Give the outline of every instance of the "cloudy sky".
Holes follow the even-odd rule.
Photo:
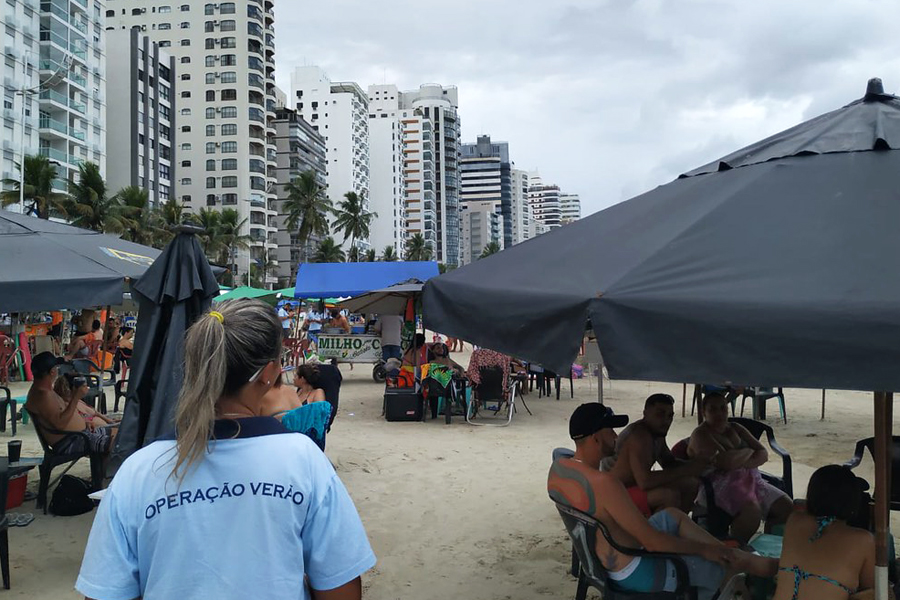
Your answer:
[[[428,82],[459,86],[463,141],[472,141],[482,133],[510,143],[511,156],[518,168],[539,169],[543,178],[581,195],[585,215],[672,180],[679,174],[806,119],[841,106],[863,95],[868,77],[881,76],[888,92],[900,92],[900,2],[860,0],[756,0],[749,2],[706,0],[466,0],[415,2],[410,0],[294,0],[276,3],[278,83],[288,93],[291,68],[305,64],[322,66],[333,80],[396,84],[404,91]]]

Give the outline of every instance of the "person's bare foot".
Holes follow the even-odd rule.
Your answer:
[[[767,578],[773,577],[777,573],[778,563],[778,559],[770,558],[736,549],[731,549],[731,559],[729,562],[729,566],[736,571]]]

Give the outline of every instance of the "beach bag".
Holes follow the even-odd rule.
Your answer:
[[[69,475],[63,475],[53,493],[49,506],[49,511],[53,514],[59,516],[76,516],[89,512],[94,509],[94,504],[88,495],[92,491],[90,483],[82,479]]]

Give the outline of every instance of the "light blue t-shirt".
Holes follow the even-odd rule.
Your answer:
[[[288,432],[273,418],[242,419],[242,437],[211,442],[211,450],[180,484],[171,475],[175,454],[175,441],[156,441],[126,459],[101,502],[92,527],[76,587],[81,594],[100,600],[222,598],[311,598],[303,580],[305,575],[313,589],[329,590],[348,583],[374,566],[376,560],[353,502],[326,457],[306,435]]]
[[[307,317],[310,321],[315,320],[325,320],[325,314],[314,310],[310,310]],[[317,322],[310,322],[308,330],[311,332],[319,332],[322,328],[322,324]]]

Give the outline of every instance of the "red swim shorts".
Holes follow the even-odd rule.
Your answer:
[[[647,493],[638,486],[627,487],[627,491],[632,501],[645,517],[649,518],[652,514],[649,505]]]

